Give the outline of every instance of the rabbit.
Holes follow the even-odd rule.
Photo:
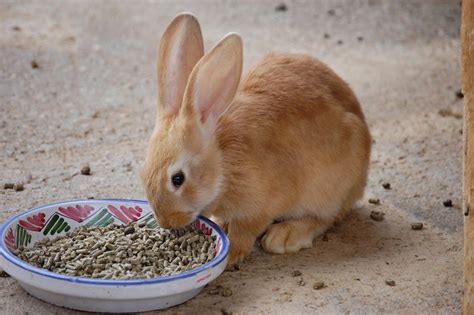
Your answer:
[[[241,37],[235,33],[228,34],[204,55],[202,35],[197,19],[189,13],[183,13],[174,18],[162,36],[158,52],[158,78],[159,100],[155,127],[150,139],[142,174],[145,192],[159,224],[164,228],[180,228],[190,223],[200,214],[213,218],[226,229],[230,241],[229,264],[237,264],[248,258],[259,236],[264,251],[277,254],[294,253],[304,248],[312,247],[313,240],[345,216],[363,195],[367,180],[372,140],[361,106],[351,88],[324,63],[308,55],[276,53],[269,54],[241,80],[243,59],[243,46]]]

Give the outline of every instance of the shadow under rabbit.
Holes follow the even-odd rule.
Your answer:
[[[231,302],[232,306],[238,308],[239,303],[246,307],[260,301],[262,297],[270,291],[275,292],[276,301],[289,302],[293,291],[301,289],[300,276],[294,277],[292,272],[296,270],[300,271],[306,288],[306,295],[316,294],[312,287],[314,282],[318,280],[324,280],[331,285],[331,279],[335,274],[353,278],[354,281],[360,281],[357,275],[346,274],[353,272],[354,266],[350,266],[352,271],[345,271],[345,266],[363,263],[367,265],[367,268],[377,270],[377,264],[386,264],[398,256],[398,251],[403,251],[407,242],[403,241],[398,220],[403,219],[394,211],[395,220],[392,221],[390,213],[383,222],[375,222],[369,218],[370,208],[366,207],[354,211],[343,221],[327,231],[328,241],[324,241],[321,236],[314,240],[312,249],[306,249],[292,255],[273,255],[265,252],[257,245],[249,261],[240,265],[237,271],[227,271],[204,291],[201,299],[211,299],[213,305],[227,305],[230,300],[208,295],[211,289],[217,286],[230,287],[234,292]],[[331,288],[327,290],[336,290],[341,288]],[[394,251],[394,247],[399,249]]]

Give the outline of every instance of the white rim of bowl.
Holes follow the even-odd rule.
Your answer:
[[[49,271],[45,269],[39,268],[29,264],[12,254],[6,247],[4,239],[7,228],[15,221],[26,214],[30,213],[50,207],[65,204],[89,202],[93,203],[102,201],[109,202],[119,202],[145,204],[149,205],[148,201],[140,200],[127,199],[106,198],[102,199],[87,199],[71,200],[47,204],[24,211],[8,219],[0,227],[0,234],[1,238],[0,247],[0,253],[6,260],[20,268],[50,278],[77,283],[95,285],[144,285],[164,283],[172,281],[184,279],[192,277],[209,268],[217,266],[227,257],[229,249],[229,240],[225,232],[215,223],[206,217],[199,215],[198,218],[213,228],[222,239],[222,249],[220,253],[209,262],[191,270],[180,273],[175,275],[144,279],[119,280],[101,279],[97,279],[82,277],[65,275]]]

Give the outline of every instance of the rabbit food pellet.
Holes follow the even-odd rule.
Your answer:
[[[385,282],[388,286],[395,286],[396,284],[396,282],[395,281],[390,279],[386,279]]]
[[[376,198],[371,198],[367,201],[371,204],[379,205],[380,203],[380,199]]]
[[[443,201],[443,205],[446,207],[452,207],[453,205],[452,200],[450,199],[445,200]]]
[[[32,248],[20,248],[15,254],[23,260],[35,266],[59,273],[69,275],[102,279],[133,279],[148,278],[171,275],[190,270],[208,262],[214,258],[215,250],[215,237],[206,235],[192,225],[180,230],[149,229],[143,224],[134,223],[127,226],[117,225],[110,225],[106,227],[81,227],[75,230],[53,240],[46,238],[37,242]]]
[[[89,165],[84,165],[81,169],[81,174],[84,175],[91,175],[91,169]]]
[[[16,191],[23,191],[24,189],[24,185],[22,183],[19,183],[15,184],[13,189]]]
[[[414,230],[422,230],[423,228],[423,223],[419,223],[419,222],[417,223],[412,223],[411,225],[411,229]]]
[[[14,183],[4,183],[4,189],[14,189]]]
[[[374,220],[379,222],[383,220],[385,215],[385,213],[378,211],[371,211],[370,216],[370,218]]]
[[[301,271],[297,270],[293,270],[295,271],[292,271],[292,275],[293,277],[297,277],[302,275]]]
[[[313,289],[316,290],[320,290],[326,287],[327,287],[325,283],[322,281],[318,281],[313,284]]]

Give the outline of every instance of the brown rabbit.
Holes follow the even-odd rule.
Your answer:
[[[172,21],[163,34],[158,53],[158,72],[159,104],[155,128],[149,144],[148,153],[142,175],[146,192],[160,225],[166,228],[178,228],[188,224],[199,214],[211,215],[226,228],[231,242],[230,263],[240,262],[249,255],[258,236],[264,233],[261,246],[270,253],[292,253],[312,246],[313,239],[328,229],[334,222],[348,212],[356,201],[362,197],[366,183],[371,147],[371,137],[359,103],[349,86],[323,63],[309,56],[296,54],[271,54],[253,69],[239,85],[242,69],[242,39],[236,34],[229,34],[204,56],[201,32],[196,18],[189,14],[180,14]]]

